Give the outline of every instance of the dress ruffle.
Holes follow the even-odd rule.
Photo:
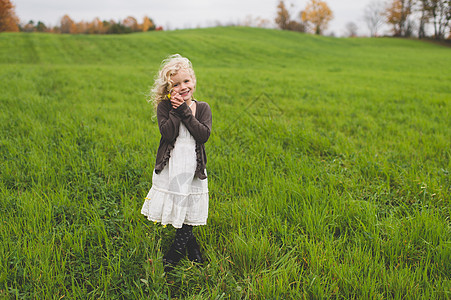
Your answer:
[[[208,192],[192,193],[189,195],[178,194],[158,189],[159,188],[152,187],[147,196],[141,211],[150,221],[158,222],[164,225],[172,224],[176,228],[181,228],[183,224],[195,226],[206,225],[208,214],[208,203],[209,199]]]

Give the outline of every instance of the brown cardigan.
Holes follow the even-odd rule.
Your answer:
[[[212,123],[212,116],[210,106],[205,102],[196,101],[197,107],[195,117],[186,103],[181,104],[177,109],[173,109],[169,100],[162,100],[157,107],[157,116],[159,128],[161,135],[160,142],[156,158],[155,171],[157,174],[161,172],[169,160],[171,151],[174,147],[175,141],[178,135],[179,131],[180,122],[182,122],[196,141],[196,151],[197,167],[194,175],[201,179],[206,179],[205,170],[207,160],[204,143],[209,139]]]

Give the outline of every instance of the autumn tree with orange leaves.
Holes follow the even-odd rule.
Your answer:
[[[89,34],[105,34],[107,29],[104,25],[104,24],[97,16],[93,21],[87,24],[87,27],[86,32]]]
[[[385,14],[387,22],[392,25],[393,35],[396,36],[407,36],[411,35],[412,31],[412,22],[409,21],[409,17],[412,13],[412,10],[414,2],[413,0],[394,0],[389,3],[386,9]]]
[[[125,18],[122,23],[125,27],[130,28],[131,31],[134,32],[140,31],[139,29],[139,25],[136,19],[137,18],[131,17],[133,16],[129,16]]]
[[[143,19],[143,22],[141,26],[142,31],[144,32],[148,31],[153,30],[155,29],[155,25],[151,19],[149,17],[145,16]]]
[[[303,22],[316,34],[322,34],[327,27],[329,22],[333,19],[333,14],[331,10],[325,1],[317,0],[310,0],[306,7],[304,11],[301,12],[301,17]]]
[[[76,33],[78,32],[77,27],[75,23],[68,15],[64,15],[61,19],[60,23],[60,27],[61,33]]]
[[[10,0],[0,0],[0,32],[4,32],[7,31],[12,32],[16,32],[20,31],[18,25],[19,21],[15,13],[14,6],[11,2]]]

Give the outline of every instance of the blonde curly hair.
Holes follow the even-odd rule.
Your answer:
[[[161,63],[160,69],[155,78],[155,81],[153,85],[150,93],[149,102],[153,103],[155,110],[156,110],[158,105],[161,101],[168,100],[167,96],[172,88],[172,84],[171,77],[176,74],[181,70],[186,71],[191,76],[194,83],[194,87],[196,87],[196,78],[192,64],[189,59],[185,58],[178,54],[170,55],[165,59]]]

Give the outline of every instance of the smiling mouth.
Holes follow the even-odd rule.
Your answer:
[[[186,92],[181,93],[182,98],[183,97],[188,95],[190,91],[186,91]]]

